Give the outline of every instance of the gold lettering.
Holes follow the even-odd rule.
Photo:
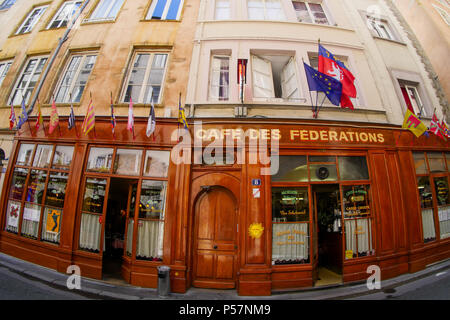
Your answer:
[[[270,139],[269,134],[269,130],[267,129],[261,129],[260,132],[261,139],[268,140]]]
[[[347,133],[350,137],[350,141],[354,142],[352,141],[355,141],[353,139],[353,135],[356,133],[349,131],[351,132],[347,132]]]
[[[378,136],[378,142],[383,143],[385,141],[384,136],[384,135],[380,133],[376,136]]]
[[[377,137],[375,133],[369,133],[369,142],[375,142],[376,144],[377,140]]]
[[[361,134],[360,132],[360,138],[362,142],[367,142],[369,138],[367,134],[367,133],[362,132]],[[364,138],[363,136],[364,134]]]
[[[328,141],[328,132],[324,130],[321,130],[320,133],[320,139],[323,141]]]
[[[308,131],[306,130],[301,130],[300,133],[300,139],[303,140],[309,140]]]
[[[330,141],[335,140],[333,141],[338,141],[338,136],[337,138],[338,133],[335,131],[329,131],[329,139]]]
[[[281,138],[281,134],[280,129],[275,129],[271,130],[271,138],[275,140],[280,140]]]
[[[340,134],[340,140],[346,140],[348,143],[348,139],[345,132],[343,130]]]
[[[295,137],[298,136],[299,136],[299,130],[290,130],[290,138],[291,140],[295,140]]]
[[[312,130],[311,132],[310,130],[310,140],[318,140],[319,138],[319,133],[316,131]]]

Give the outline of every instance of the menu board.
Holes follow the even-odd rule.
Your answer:
[[[364,185],[360,186],[343,186],[344,210],[344,218],[349,218],[364,217],[370,215],[369,189],[369,185]]]

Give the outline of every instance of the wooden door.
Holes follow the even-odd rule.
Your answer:
[[[193,271],[193,286],[207,288],[235,288],[236,283],[237,263],[237,254],[238,250],[237,241],[237,208],[236,199],[230,191],[224,188],[218,187],[213,187],[201,195],[195,206],[194,254]]]
[[[315,283],[318,279],[319,266],[318,265],[319,261],[318,244],[318,239],[317,210],[317,192],[313,192],[313,201],[312,205],[313,209],[312,216],[312,264],[313,271],[312,269],[313,277],[313,283]]]

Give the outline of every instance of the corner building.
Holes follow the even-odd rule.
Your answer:
[[[0,251],[64,272],[70,264],[80,265],[83,276],[101,279],[119,277],[136,286],[157,287],[157,266],[171,266],[171,287],[174,292],[184,292],[191,287],[236,289],[240,295],[269,295],[274,291],[366,280],[368,265],[379,265],[383,279],[414,271],[450,256],[450,224],[448,182],[450,152],[446,142],[432,134],[418,138],[400,127],[409,107],[428,124],[434,111],[441,118],[447,115],[448,102],[438,94],[421,55],[386,1],[308,1],[268,0],[236,1],[90,1],[68,34],[68,38],[58,49],[58,39],[67,30],[62,18],[55,19],[63,6],[83,6],[76,1],[53,1],[43,12],[38,1],[25,5],[16,3],[0,14],[24,18],[9,24],[10,35],[3,35],[0,62],[12,62],[0,88],[3,110],[2,127],[7,128],[11,100],[18,116],[22,98],[30,109],[39,99],[47,131],[35,129],[33,120],[15,133],[1,198],[2,213],[0,237]],[[334,106],[321,96],[309,93],[302,60],[317,68],[317,40],[347,65],[356,78],[357,96],[353,111]],[[79,130],[93,93],[97,126],[86,136]],[[177,131],[178,98],[181,94],[189,124],[189,136]],[[53,96],[62,122],[52,134],[47,134]],[[155,134],[146,137],[147,116],[152,99],[155,105],[157,120]],[[134,102],[135,132],[126,130],[129,99]],[[239,60],[246,60],[246,83],[238,86]],[[71,103],[75,110],[77,131],[66,126]],[[110,114],[111,103],[117,118],[115,133],[111,133]],[[317,119],[312,118],[311,108],[324,100]],[[25,81],[28,74],[37,81]],[[45,73],[48,62],[53,66]]]

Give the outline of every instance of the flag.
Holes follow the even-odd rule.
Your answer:
[[[346,67],[344,63],[335,58],[333,54],[326,49],[319,43],[318,66],[318,71],[331,76],[342,83],[341,107],[347,107],[353,110],[353,105],[349,97],[355,98],[357,94],[355,85],[354,84],[355,77]]]
[[[324,92],[329,100],[335,105],[339,105],[341,100],[342,88],[342,84],[335,79],[314,69],[310,66],[305,63],[304,62],[304,66],[309,88],[310,91],[315,91]]]
[[[111,99],[111,121],[112,133],[114,134],[115,132],[116,120],[115,118],[113,105],[112,96]]]
[[[185,113],[184,109],[181,105],[181,94],[180,92],[179,101],[179,109],[178,122],[182,124],[183,124],[184,128],[187,129],[189,128],[185,115]]]
[[[59,118],[56,107],[55,101],[53,99],[52,105],[52,109],[50,119],[49,129],[49,133],[50,135],[59,124]]]
[[[38,117],[36,121],[35,126],[36,130],[38,130],[39,129],[42,124],[43,126],[43,119],[41,111],[41,107],[38,101]]]
[[[82,132],[86,135],[88,134],[91,129],[95,127],[95,116],[93,104],[91,100],[89,105],[87,111],[85,118],[82,125]]]
[[[71,109],[68,121],[68,129],[71,130],[75,125],[75,117],[73,108],[73,104],[71,104]]]
[[[24,98],[22,101],[22,107],[21,105],[22,112],[19,116],[19,120],[17,124],[17,128],[20,129],[24,123],[28,120],[28,115],[27,113]]]
[[[407,129],[411,131],[416,137],[419,137],[426,132],[428,128],[426,126],[421,120],[408,109],[409,110],[406,110],[404,121],[402,127],[403,129]]]
[[[440,126],[441,132],[442,133],[444,137],[449,138],[449,129],[447,125],[444,121],[444,119],[442,119],[441,122]]]
[[[14,108],[12,102],[11,105],[11,111],[9,119],[10,123],[10,130],[12,130],[12,129],[16,123],[16,120]]]
[[[434,112],[432,118],[432,119],[430,123],[430,131],[440,138],[444,139],[444,137],[442,134],[441,130],[440,129],[440,125],[437,117]]]
[[[134,126],[134,121],[133,108],[133,104],[131,96],[130,95],[129,110],[128,117],[127,130],[129,130],[133,132]]]
[[[152,96],[151,105],[150,114],[148,120],[146,132],[147,137],[150,137],[151,135],[155,130],[156,125],[155,112],[154,107],[153,98]]]

